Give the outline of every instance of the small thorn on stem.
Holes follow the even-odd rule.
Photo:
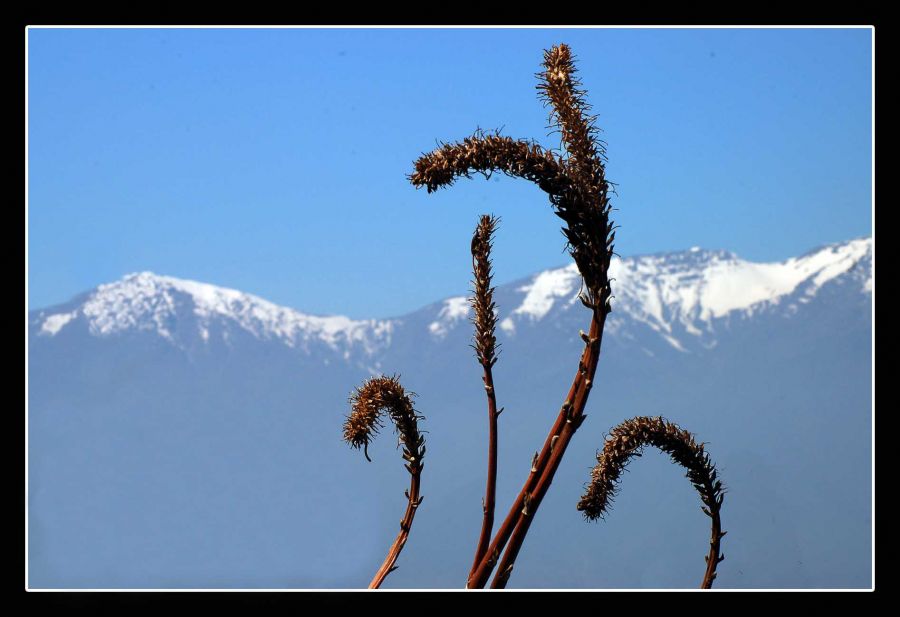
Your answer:
[[[531,468],[531,473],[536,473],[537,469],[537,464],[539,456],[538,452],[535,452],[533,456]]]

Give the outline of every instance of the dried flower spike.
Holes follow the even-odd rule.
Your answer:
[[[411,399],[412,393],[407,394],[397,378],[383,376],[368,380],[358,387],[350,398],[351,412],[344,425],[343,439],[353,447],[366,449],[369,442],[382,425],[381,415],[386,411],[395,425],[399,436],[399,444],[403,446],[402,456],[407,470],[411,476],[409,489],[404,493],[408,500],[406,510],[400,522],[400,532],[388,552],[387,556],[368,587],[378,589],[388,574],[397,568],[395,563],[407,540],[415,514],[423,499],[420,495],[420,479],[425,451],[424,438],[418,428],[418,420],[423,418],[415,412]]]
[[[617,490],[622,472],[633,456],[639,456],[645,445],[651,445],[668,454],[673,461],[686,469],[688,478],[698,492],[704,505],[702,509],[712,520],[712,528],[709,554],[706,559],[707,569],[701,586],[709,589],[715,576],[716,565],[724,558],[719,556],[720,540],[726,533],[721,531],[720,512],[725,492],[716,470],[702,444],[697,444],[691,434],[661,417],[637,417],[620,424],[612,430],[601,451],[597,456],[598,464],[592,471],[590,484],[576,507],[589,519],[594,520],[605,515]]]
[[[353,448],[365,448],[383,425],[382,414],[386,411],[394,424],[400,436],[400,442],[404,447],[403,458],[418,465],[424,455],[424,439],[418,429],[417,421],[422,418],[415,411],[410,397],[399,382],[399,378],[382,376],[368,380],[355,390],[350,399],[351,411],[344,424],[343,438]]]
[[[483,500],[483,519],[472,567],[469,574],[470,579],[480,563],[487,556],[493,526],[496,496],[498,438],[498,418],[501,412],[497,410],[496,394],[494,386],[492,368],[496,361],[496,306],[493,299],[491,252],[493,239],[499,220],[495,216],[482,215],[472,237],[471,248],[473,263],[473,322],[475,329],[473,348],[483,369],[483,381],[487,399],[488,423],[488,454],[486,488]]]
[[[544,71],[537,75],[542,81],[538,86],[545,103],[551,107],[550,124],[559,128],[563,146],[567,154],[566,162],[572,173],[578,176],[580,182],[590,188],[596,201],[607,189],[602,161],[605,154],[595,126],[595,117],[584,114],[591,109],[584,97],[585,92],[577,87],[582,84],[575,77],[576,72],[570,48],[563,44],[544,51]]]
[[[500,220],[495,216],[482,215],[473,236],[471,246],[473,261],[473,298],[471,299],[474,315],[472,320],[475,326],[474,347],[478,359],[482,366],[492,366],[495,360],[496,344],[495,330],[497,321],[496,308],[493,298],[491,253],[494,233]]]

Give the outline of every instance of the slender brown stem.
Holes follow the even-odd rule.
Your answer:
[[[469,574],[470,579],[488,550],[490,540],[493,527],[495,507],[497,468],[497,424],[498,415],[491,367],[488,363],[484,368],[483,378],[488,402],[489,432],[488,465],[486,487],[483,508],[483,519],[481,531],[472,567]]]
[[[408,493],[408,504],[403,517],[400,522],[400,532],[391,546],[383,563],[374,576],[369,586],[370,589],[378,589],[389,573],[396,569],[395,564],[408,538],[415,514],[423,498],[419,496],[420,484],[420,477],[422,465],[411,465],[410,476],[410,487]]]
[[[604,295],[600,295],[601,301],[594,309],[589,340],[586,346],[587,361],[581,363],[579,373],[582,379],[569,407],[564,406],[565,414],[561,429],[551,442],[546,463],[539,472],[537,480],[533,483],[532,488],[524,497],[521,510],[517,514],[514,527],[510,535],[506,549],[497,568],[497,572],[491,584],[491,588],[504,588],[511,574],[513,567],[531,523],[551,483],[571,439],[586,417],[583,413],[591,390],[599,359],[601,341],[603,328],[608,311]]]
[[[602,332],[602,324],[598,316],[603,311],[595,311],[591,324],[585,347],[582,353],[576,373],[564,404],[541,449],[522,488],[491,543],[485,556],[471,577],[468,586],[472,588],[483,588],[494,569],[500,555],[520,518],[526,497],[533,493],[538,480],[550,459],[551,453],[555,449],[563,428],[568,423],[572,407],[578,393],[584,390],[583,385],[586,378],[585,368],[592,365],[596,368],[596,360],[591,359],[599,354],[599,337]]]
[[[709,509],[709,515],[712,520],[711,525],[711,533],[709,554],[705,557],[707,565],[701,585],[701,589],[710,589],[717,575],[716,570],[718,563],[724,560],[724,555],[720,555],[720,542],[722,537],[728,532],[721,531],[720,510],[721,501],[716,506]]]

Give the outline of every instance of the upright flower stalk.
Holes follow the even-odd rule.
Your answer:
[[[353,448],[363,448],[366,458],[370,461],[367,450],[368,443],[383,425],[382,415],[386,412],[395,425],[398,434],[405,466],[410,475],[410,487],[406,492],[407,506],[400,524],[400,532],[391,546],[385,559],[369,585],[370,590],[379,588],[388,574],[396,568],[395,564],[408,538],[415,514],[423,499],[420,495],[420,481],[425,451],[424,438],[418,428],[418,420],[423,419],[415,410],[411,400],[411,394],[407,394],[397,377],[381,377],[369,379],[351,395],[351,411],[344,425],[344,440]]]
[[[493,298],[491,252],[494,233],[499,221],[495,216],[482,215],[472,239],[471,248],[473,263],[473,296],[471,300],[475,330],[473,347],[479,363],[483,370],[483,382],[487,400],[489,439],[486,487],[483,502],[483,521],[472,568],[469,575],[470,578],[487,551],[493,527],[496,490],[498,441],[497,430],[498,418],[502,410],[498,412],[492,369],[497,360],[495,331],[497,319],[496,308]]]

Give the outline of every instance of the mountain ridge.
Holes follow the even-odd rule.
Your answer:
[[[28,313],[34,335],[54,337],[72,323],[81,320],[92,335],[102,337],[126,331],[152,331],[178,346],[172,331],[178,318],[194,320],[197,334],[206,343],[220,320],[229,320],[260,340],[275,339],[310,352],[310,345],[321,344],[346,354],[360,350],[372,358],[390,346],[393,334],[413,316],[433,312],[426,326],[429,337],[439,342],[470,316],[467,296],[449,296],[399,317],[384,319],[353,319],[340,315],[312,315],[239,290],[144,271],[130,274],[79,295],[69,302]],[[872,255],[872,238],[860,238],[825,245],[781,262],[749,262],[728,251],[694,247],[681,251],[653,253],[614,259],[610,270],[614,294],[610,332],[621,330],[626,321],[643,323],[675,348],[685,351],[684,337],[708,338],[714,328],[712,322],[742,311],[751,315],[761,307],[776,305],[802,288],[805,292],[792,303],[806,303],[822,286],[853,269]],[[566,311],[576,303],[582,280],[574,264],[546,270],[497,286],[506,303],[498,303],[500,336],[513,337],[518,329],[537,323],[553,311]],[[868,277],[863,276],[863,292],[871,289],[871,266]],[[231,334],[228,327],[217,328],[226,340]]]

